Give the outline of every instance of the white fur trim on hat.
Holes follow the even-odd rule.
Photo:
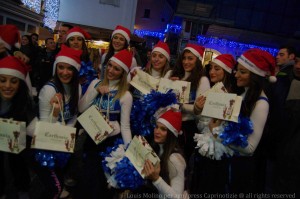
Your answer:
[[[119,65],[128,73],[129,72],[129,68],[126,66],[128,65],[126,65],[121,61],[115,57],[114,56],[109,59],[109,60],[113,61],[117,63]]]
[[[161,53],[166,57],[169,62],[170,60],[170,56],[168,52],[162,48],[160,47],[155,47],[152,51],[152,52],[156,51]]]
[[[119,29],[117,29],[113,31],[112,36],[112,37],[116,34],[118,33],[124,36],[127,41],[128,45],[130,41],[130,38],[128,34],[126,33],[128,32],[124,32],[126,31]]]
[[[200,59],[201,62],[203,58],[199,53],[199,52],[195,50],[196,49],[189,47],[187,47],[183,50],[190,50],[194,55]]]
[[[156,121],[161,123],[164,124],[177,138],[180,133],[181,135],[181,132],[178,132],[168,121],[163,118],[160,118]]]
[[[0,44],[2,42],[4,44],[5,48],[8,48],[6,49],[11,50],[11,46],[0,37]]]
[[[232,69],[225,64],[221,61],[218,59],[213,59],[212,62],[213,62],[221,67],[226,71],[230,73],[232,72]]]
[[[259,68],[253,63],[243,55],[240,55],[242,56],[238,58],[237,62],[244,66],[245,67],[252,72],[260,76],[265,77],[267,73]]]
[[[78,32],[72,32],[68,34],[66,38],[66,40],[70,38],[71,37],[76,35],[81,37],[85,39],[84,35],[82,33]]]
[[[71,57],[63,56],[58,56],[58,58],[57,56],[53,66],[53,75],[55,74],[56,66],[56,64],[60,62],[67,63],[75,67],[77,71],[79,71],[81,66],[81,64],[77,63],[75,60],[70,58]]]
[[[25,80],[25,75],[21,72],[17,70],[8,68],[0,68],[0,74],[2,74],[14,76],[20,79]]]

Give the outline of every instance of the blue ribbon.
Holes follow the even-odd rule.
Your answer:
[[[171,90],[166,93],[162,93],[154,91],[153,92],[152,90],[150,94],[145,95],[139,100],[134,101],[133,104],[131,112],[131,131],[133,135],[137,135],[148,136],[152,134],[156,124],[155,125],[155,120],[154,115],[157,110],[162,107],[166,107],[172,104],[176,104],[177,102],[176,96]]]
[[[248,146],[248,140],[247,142],[248,137],[252,132],[253,134],[253,124],[249,118],[247,117],[245,117],[239,116],[238,121],[238,123],[232,122],[227,122],[225,125],[224,130],[219,136],[222,140],[223,138],[222,143],[225,145],[230,145],[230,144],[244,148],[247,146]]]
[[[62,168],[65,167],[71,155],[70,153],[59,152],[49,151],[38,150],[35,154],[35,160],[42,166],[47,167],[50,169],[52,169],[56,167]]]
[[[121,189],[128,189],[133,190],[143,185],[144,184],[144,180],[126,156],[125,156],[119,161],[121,162],[117,162],[113,172],[116,174],[115,177],[117,184]],[[110,168],[107,167],[107,161],[105,161],[106,156],[107,157],[111,157],[111,152],[116,150],[119,146],[119,145],[124,143],[122,139],[117,139],[112,147],[107,147],[106,151],[105,152],[101,152],[100,154],[103,158],[102,164],[103,170],[107,173],[111,175],[113,174]]]

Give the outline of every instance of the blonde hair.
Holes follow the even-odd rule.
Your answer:
[[[162,69],[160,73],[160,77],[164,77],[169,70],[170,68],[170,63],[166,58],[166,62],[163,69]],[[145,69],[145,72],[151,75],[151,71],[153,67],[152,64],[152,62],[150,66],[150,67]]]
[[[113,100],[114,101],[121,98],[126,92],[127,91],[129,87],[128,86],[127,75],[126,71],[122,68],[123,71],[119,82],[117,85],[118,87],[118,91],[116,95]],[[109,84],[109,80],[107,78],[107,70],[106,68],[105,73],[104,80],[98,85],[103,86],[108,86]]]

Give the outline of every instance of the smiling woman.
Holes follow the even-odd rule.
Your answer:
[[[27,66],[16,58],[12,56],[7,56],[4,58],[0,59],[0,118],[12,118],[13,120],[25,122],[28,125],[32,118],[31,115],[34,115],[31,96],[30,98],[28,87],[25,82],[25,77],[28,72]],[[2,198],[2,194],[4,194],[4,191],[9,189],[9,181],[12,179],[7,179],[7,172],[11,173],[11,177],[13,180],[11,186],[15,187],[16,189],[14,193],[24,192],[28,192],[30,183],[30,179],[29,172],[26,162],[27,149],[26,149],[17,155],[15,154],[5,153],[0,151],[0,198]],[[8,168],[2,168],[4,164]],[[8,194],[10,193],[5,193],[9,198]],[[2,132],[4,130],[0,127]]]
[[[39,119],[42,121],[50,121],[53,123],[57,122],[62,123],[62,119],[64,117],[66,125],[70,126],[74,126],[77,120],[78,108],[78,101],[81,95],[81,91],[79,83],[79,77],[78,72],[81,66],[80,63],[80,57],[83,51],[74,49],[66,46],[62,44],[61,50],[56,57],[54,64],[53,78],[48,82],[44,85],[40,92],[39,97]],[[58,181],[64,178],[56,175],[64,173],[61,171],[56,173],[52,172],[46,168],[42,168],[38,167],[37,172],[42,181],[47,188],[47,192],[43,193],[44,194],[42,198],[52,198],[57,195],[61,193],[62,182]],[[63,116],[62,118],[61,112],[61,105],[62,105],[62,112]],[[53,109],[53,114],[50,113]]]
[[[111,196],[105,195],[111,192],[106,189],[107,185],[107,181],[101,168],[97,163],[102,161],[98,154],[106,150],[107,147],[112,145],[118,138],[122,138],[125,146],[131,141],[132,137],[130,127],[130,114],[132,106],[132,97],[128,89],[127,77],[132,61],[132,55],[128,50],[124,49],[116,53],[108,60],[104,75],[103,81],[96,79],[92,81],[86,92],[80,100],[79,105],[79,111],[82,112],[88,109],[92,105],[94,105],[105,115],[106,119],[113,128],[113,132],[109,134],[108,138],[96,147],[93,140],[88,136],[86,146],[90,146],[92,149],[87,153],[86,158],[87,165],[92,164],[97,164],[92,166],[92,168],[99,168],[97,179],[99,179],[96,184],[94,180],[86,182],[86,189],[90,189],[91,191],[87,191],[89,195],[84,195],[88,198],[98,198],[102,196],[106,198],[111,198]],[[92,191],[99,188],[97,187],[102,187],[99,194]],[[95,173],[91,173],[90,175],[94,177]]]

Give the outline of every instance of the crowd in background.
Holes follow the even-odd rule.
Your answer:
[[[56,43],[53,38],[47,38],[43,48],[38,45],[39,34],[22,35],[20,48],[15,47],[20,37],[18,29],[12,25],[0,25],[0,118],[10,118],[27,123],[27,148],[18,155],[0,151],[0,198],[76,198],[132,198],[143,197],[143,194],[152,194],[153,198],[186,198],[203,194],[267,193],[286,194],[296,198],[299,194],[298,186],[300,179],[299,159],[300,77],[300,55],[292,45],[281,46],[276,57],[260,49],[248,49],[236,59],[231,54],[221,54],[212,59],[207,66],[203,66],[205,47],[190,43],[176,56],[176,63],[171,66],[171,56],[168,44],[160,41],[151,49],[140,50],[138,46],[130,46],[130,30],[120,25],[113,30],[107,51],[102,56],[98,49],[88,49],[86,41],[92,37],[82,28],[64,24],[59,29],[59,37]],[[188,103],[175,103],[167,107],[164,112],[156,117],[154,131],[146,138],[162,161],[154,166],[148,159],[144,164],[143,171],[147,181],[140,187],[133,189],[124,189],[111,186],[107,178],[106,170],[102,165],[105,158],[100,155],[120,139],[125,146],[129,145],[133,137],[131,114],[135,103],[147,99],[143,93],[129,84],[140,69],[157,80],[165,78],[175,81],[186,81],[192,83]],[[30,148],[31,138],[36,120],[64,124],[77,128],[75,150],[64,167],[48,168],[38,163],[34,157],[35,150]],[[242,130],[251,126],[252,132],[245,136],[243,130],[234,133],[245,137],[239,144],[231,142],[232,137],[225,137],[227,121],[201,116],[206,99],[205,92],[219,83],[223,83],[226,92],[239,95],[243,98],[239,118],[244,121],[237,124]],[[105,141],[97,146],[76,119],[93,105],[105,115],[113,131]]]

